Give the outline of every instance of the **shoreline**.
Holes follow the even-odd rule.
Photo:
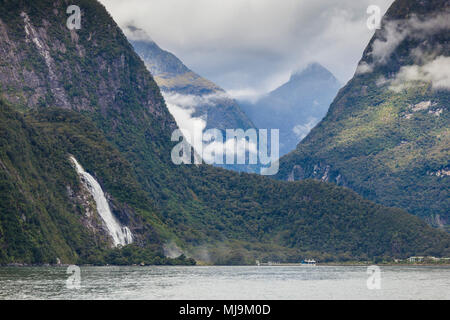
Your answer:
[[[333,263],[327,264],[329,263],[324,263],[322,264],[318,264],[318,266],[372,266],[372,265],[381,267],[384,266],[446,266],[450,266],[450,263],[435,263],[437,264],[429,263],[416,264],[410,263],[397,263],[373,264],[367,263],[369,264],[339,264]]]
[[[280,264],[264,265],[205,265],[201,264],[195,265],[103,265],[81,264],[76,264],[76,266],[83,267],[156,267],[206,267],[304,267],[308,268],[319,267],[361,267],[374,266],[385,267],[387,266],[392,267],[396,266],[403,267],[409,266],[414,267],[424,266],[429,267],[450,267],[450,263],[384,263],[380,264],[370,263],[318,263],[315,265],[310,265],[298,263],[278,263]],[[12,264],[0,265],[0,268],[15,267],[21,268],[36,267],[68,267],[72,264],[28,264],[14,263]]]

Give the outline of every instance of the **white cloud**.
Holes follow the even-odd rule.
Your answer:
[[[369,73],[373,71],[373,66],[370,65],[365,62],[361,62],[358,66],[356,70],[356,74],[360,74]]]
[[[212,141],[211,137],[205,129],[207,123],[206,116],[202,117],[194,117],[195,109],[197,105],[215,105],[215,100],[227,97],[226,93],[221,93],[205,95],[185,95],[177,93],[167,92],[162,92],[169,111],[175,119],[179,128],[188,142],[194,149],[207,163],[214,163],[214,152],[219,152],[223,154],[234,154],[235,150],[237,155],[242,155],[248,152],[253,155],[257,155],[258,151],[257,141],[246,141],[246,139],[237,139],[224,136],[219,141]],[[205,152],[207,150],[212,152]]]
[[[209,106],[214,106],[221,102],[222,99],[230,99],[230,95],[225,92],[217,92],[203,95],[181,94],[175,92],[169,91],[162,92],[162,93],[166,102],[169,103],[175,104],[183,108],[188,108],[195,109],[198,105]]]
[[[203,144],[203,158],[206,162],[210,164],[216,162],[214,157],[216,153],[227,155],[244,155],[248,152],[250,154],[254,155],[257,162],[258,146],[256,142],[243,139],[235,139],[228,137],[224,136],[222,141],[215,141]],[[211,141],[207,138],[206,138],[208,142]],[[226,159],[223,161],[226,162]]]
[[[265,92],[247,88],[248,89],[232,90],[228,90],[227,93],[234,99],[242,101],[247,101],[253,103],[255,103],[261,96],[265,94]]]
[[[193,70],[228,90],[266,92],[273,89],[288,80],[290,74],[295,68],[306,66],[309,62],[316,61],[328,68],[343,82],[347,81],[353,74],[362,52],[373,34],[366,24],[368,17],[366,10],[369,5],[379,5],[383,14],[394,0],[281,0],[119,0],[101,0],[121,27],[132,24],[145,30],[161,47],[174,53]]]
[[[417,81],[431,83],[434,89],[450,89],[450,57],[440,56],[435,59],[421,66],[415,65],[402,67],[391,84],[390,89],[397,91],[410,86]]]
[[[196,112],[195,108],[196,106],[202,98],[201,96],[189,95],[185,95],[169,92],[161,92],[166,102],[167,108],[174,118],[185,139],[194,149],[197,155],[202,155],[203,145],[203,133],[207,124],[206,117],[195,117],[192,115]]]
[[[199,144],[199,140],[206,126],[206,122],[204,119],[200,118],[193,117],[194,109],[181,107],[175,104],[166,103],[168,109],[174,118],[179,128],[182,132],[188,142],[193,146],[195,150],[200,150],[201,145]]]
[[[383,76],[379,76],[376,81],[376,85],[379,87],[386,85],[384,84],[389,84],[390,82],[390,80]]]
[[[450,29],[450,15],[447,13],[440,13],[442,14],[424,19],[420,19],[416,16],[413,16],[407,20],[398,20],[390,21],[385,25],[380,38],[374,41],[371,53],[375,63],[385,63],[387,60],[398,46],[406,37],[411,37],[419,39],[424,39],[437,32]]]
[[[383,40],[378,39],[374,41],[372,48],[371,54],[373,58],[376,63],[385,63],[395,49],[406,37],[409,33],[409,29],[403,30],[399,30],[400,26],[400,22],[396,21],[393,21],[386,24],[384,28]]]
[[[319,119],[312,117],[313,118],[309,118],[308,122],[305,124],[300,124],[295,126],[292,130],[297,137],[298,137],[299,141],[306,137],[306,136],[315,126],[319,121]]]

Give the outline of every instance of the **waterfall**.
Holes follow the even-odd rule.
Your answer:
[[[70,155],[70,159],[74,166],[83,183],[91,193],[96,203],[97,210],[104,223],[104,225],[111,236],[113,240],[114,246],[121,245],[126,245],[133,242],[132,234],[128,227],[124,226],[121,226],[120,222],[114,217],[103,191],[101,187],[94,177],[87,173],[74,157]]]

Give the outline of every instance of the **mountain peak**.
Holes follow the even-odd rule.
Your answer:
[[[312,63],[303,68],[292,73],[290,80],[274,90],[254,104],[250,104],[244,105],[245,111],[259,128],[263,128],[280,129],[280,154],[283,155],[293,150],[299,142],[314,126],[317,122],[325,116],[329,106],[340,87],[339,83],[333,75],[328,70],[318,63]]]
[[[335,78],[333,74],[327,69],[319,63],[317,62],[311,62],[313,63],[309,63],[306,67],[300,68],[292,72],[289,81],[306,78],[312,78],[310,77],[326,79]]]
[[[133,25],[128,25],[123,28],[123,30],[126,36],[129,40],[136,41],[144,41],[150,43],[154,43],[154,42],[150,35],[144,30]]]

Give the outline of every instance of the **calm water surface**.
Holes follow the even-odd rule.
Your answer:
[[[77,289],[67,289],[66,282],[68,276],[66,267],[0,267],[0,299],[189,299],[348,299],[450,299],[450,267],[381,267],[381,290],[368,290],[366,282],[368,278],[366,267],[330,266],[306,267],[299,266],[279,267],[180,267],[156,266],[154,267],[81,267],[81,287]]]

